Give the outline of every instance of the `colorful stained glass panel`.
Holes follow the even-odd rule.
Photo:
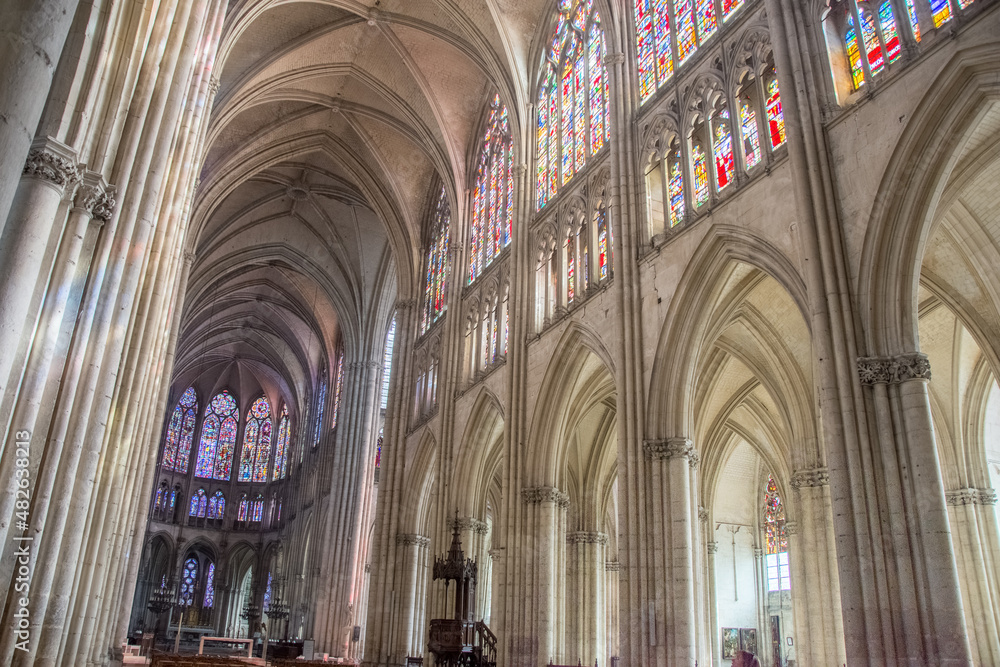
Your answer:
[[[768,97],[766,103],[766,110],[768,121],[770,139],[772,148],[777,148],[785,142],[785,128],[779,90],[776,77],[772,77],[769,82],[767,88]]]
[[[752,107],[749,99],[745,98],[740,101],[740,122],[743,145],[743,151],[747,168],[751,168],[755,166],[760,162],[762,155],[760,146],[756,115]]]

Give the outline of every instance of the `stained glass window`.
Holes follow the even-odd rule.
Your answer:
[[[343,392],[344,370],[344,354],[342,350],[338,356],[337,367],[335,375],[333,405],[331,420],[331,430],[337,427]]]
[[[768,591],[790,590],[790,572],[788,562],[788,550],[785,514],[782,502],[773,476],[769,475],[764,497],[765,564],[767,569]]]
[[[205,590],[203,608],[212,608],[214,605],[214,583],[215,567],[214,562],[209,562],[205,584]]]
[[[920,27],[914,0],[905,0],[906,8],[912,33],[916,41],[920,43],[921,37]]]
[[[931,12],[935,28],[939,27],[948,21],[952,19],[950,0],[931,0]]]
[[[169,492],[167,482],[163,481],[157,490],[154,503],[154,512],[159,512],[165,509],[167,505],[167,501],[169,496]]]
[[[567,266],[567,273],[566,277],[567,283],[567,301],[571,303],[574,299],[575,293],[575,253],[574,242],[575,236],[570,232],[566,242]]]
[[[187,474],[194,433],[196,417],[198,407],[197,396],[193,387],[189,387],[182,395],[171,416],[166,435],[162,460],[162,467],[167,470],[174,470],[179,473]]]
[[[853,15],[849,15],[847,19],[847,29],[845,35],[848,57],[851,69],[854,88],[859,89],[864,83],[864,73],[861,58],[861,53],[858,44]]]
[[[729,18],[730,14],[743,5],[744,0],[722,0],[722,5],[723,19],[725,20]]]
[[[709,38],[717,29],[717,25],[714,4],[716,0],[697,0],[698,37],[700,43]]]
[[[175,486],[171,491],[168,505],[167,506],[167,513],[169,516],[173,516],[176,506],[178,498],[180,494],[180,486]]]
[[[960,9],[965,9],[971,5],[972,3],[973,5],[974,0],[958,0],[958,4]]]
[[[895,17],[890,0],[884,0],[879,8],[879,24],[887,58],[889,63],[895,62],[900,56],[902,52],[901,43],[897,31]]]
[[[709,195],[708,175],[705,152],[699,143],[695,143],[692,147],[692,167],[694,178],[694,198],[695,208],[700,207],[708,201]]]
[[[761,159],[761,151],[757,124],[756,115],[751,105],[751,101],[747,98],[740,99],[740,120],[743,149],[746,165],[748,169],[753,167],[759,163]]]
[[[227,389],[212,398],[203,422],[195,473],[197,477],[210,478],[226,481],[230,478],[239,415],[236,401]]]
[[[284,404],[282,408],[275,448],[275,459],[273,471],[273,480],[284,479],[287,473],[287,462],[291,439],[291,427],[287,404]]]
[[[269,571],[263,601],[263,610],[266,614],[269,610],[270,604],[272,597],[272,575]]]
[[[595,213],[596,223],[598,254],[598,271],[599,281],[603,281],[611,275],[612,267],[612,238],[610,226],[608,222],[607,210],[605,205],[602,202]]]
[[[319,445],[322,432],[323,415],[325,410],[327,387],[326,372],[324,370],[317,394],[316,407],[316,413],[314,428],[314,439],[313,446],[315,447]]]
[[[386,337],[386,341],[383,354],[383,371],[381,391],[381,410],[387,409],[388,401],[389,387],[392,365],[393,348],[396,325],[396,319],[394,314],[389,327]]]
[[[449,264],[448,260],[450,228],[450,209],[445,190],[442,186],[434,215],[426,268],[424,306],[421,323],[421,333],[426,332],[430,325],[437,321],[446,310],[445,293]]]
[[[237,520],[241,522],[247,521],[247,518],[249,514],[249,502],[247,496],[247,494],[243,494],[239,504],[238,515]]]
[[[380,468],[381,457],[383,441],[383,432],[381,428],[377,440],[376,446],[375,461],[375,468],[378,469]]]
[[[272,422],[269,403],[266,397],[262,396],[254,401],[249,410],[244,430],[243,444],[238,481],[266,482],[271,448]]]
[[[205,518],[207,509],[208,499],[204,490],[205,489],[199,489],[196,493],[192,495],[190,503],[189,514],[192,517]]]
[[[539,210],[556,194],[560,186],[570,181],[577,172],[585,166],[587,159],[602,150],[610,135],[609,110],[609,90],[605,59],[606,47],[602,22],[591,0],[561,0],[554,33],[542,72],[538,107],[536,197]]]
[[[263,505],[264,503],[262,494],[257,494],[254,498],[251,504],[251,516],[250,521],[255,522],[259,522],[262,520],[263,512]]]
[[[491,103],[479,158],[472,208],[471,245],[469,263],[469,283],[473,282],[510,242],[513,207],[513,146],[507,109],[500,99],[499,94],[495,94]],[[440,294],[433,298],[440,298],[441,313],[444,307],[443,296],[444,285],[443,277],[447,267],[447,228],[450,221],[450,212],[443,188],[436,213],[439,227],[444,227],[442,239],[444,251],[440,258],[442,282]]]
[[[223,519],[225,512],[225,496],[221,490],[217,490],[208,501],[207,514],[207,518],[212,519]]]
[[[732,137],[729,125],[729,115],[726,109],[719,112],[714,120],[714,136],[713,149],[716,166],[717,186],[720,191],[731,183],[735,172],[732,142]]]
[[[693,13],[694,9],[692,0],[673,0],[678,50],[678,60],[682,64],[694,53],[697,48]]]
[[[187,559],[184,564],[182,574],[181,585],[179,595],[179,604],[183,606],[189,606],[193,604],[197,582],[198,570],[198,560],[193,556]]]
[[[778,84],[776,77],[772,76],[768,83],[767,90],[768,97],[766,103],[766,111],[768,119],[769,134],[772,148],[777,148],[785,143],[785,128]]]
[[[861,30],[869,65],[869,71],[873,76],[882,71],[884,63],[883,51],[876,33],[875,23],[871,13],[863,9],[859,9],[859,14],[861,21]]]
[[[685,204],[683,174],[682,164],[680,160],[679,151],[675,149],[670,155],[667,162],[669,171],[668,190],[670,213],[670,223],[671,227],[678,225],[684,220]]]

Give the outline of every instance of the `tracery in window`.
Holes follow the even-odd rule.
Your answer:
[[[225,496],[221,490],[217,490],[208,500],[207,513],[207,519],[213,519],[220,520],[224,517],[225,509]]]
[[[199,565],[197,557],[191,556],[185,561],[182,572],[181,586],[179,593],[178,603],[183,606],[189,606],[193,604],[197,583]]]
[[[387,410],[391,371],[392,371],[393,349],[396,327],[396,318],[394,314],[386,335],[386,341],[383,353],[383,369],[381,389],[381,400],[380,404],[381,410]]]
[[[287,404],[283,404],[281,413],[275,446],[275,458],[273,472],[273,480],[284,479],[287,473],[287,461],[291,438],[291,427]]]
[[[603,27],[592,0],[560,0],[554,34],[542,70],[538,104],[536,143],[537,157],[536,191],[537,209],[541,210],[549,200],[585,166],[587,159],[601,151],[610,136],[608,81],[605,62],[606,48]]]
[[[886,64],[896,62],[902,56],[902,44],[899,36],[897,22],[891,0],[884,0],[880,3],[852,0],[853,6],[845,5],[841,11],[843,19],[843,36],[847,60],[851,74],[851,78],[855,91],[864,85],[866,77],[878,75],[884,71]],[[920,30],[915,8],[911,0],[907,0],[907,7],[910,23],[915,39],[919,41]]]
[[[213,397],[203,421],[195,473],[196,477],[209,478],[225,481],[230,479],[234,450],[237,434],[237,424],[239,415],[236,401],[227,389]]]
[[[450,210],[445,190],[442,186],[433,218],[427,258],[425,284],[424,305],[421,323],[421,334],[425,333],[429,327],[441,317],[446,310],[445,293],[449,264]],[[477,237],[477,231],[473,228],[473,238]],[[472,266],[469,271],[474,271],[476,266]]]
[[[790,571],[788,561],[788,550],[785,514],[783,504],[773,477],[769,475],[765,490],[764,499],[765,564],[767,571],[768,591],[790,590]]]
[[[342,350],[338,355],[337,366],[334,382],[334,389],[333,406],[331,418],[331,430],[337,427],[341,405],[343,392],[344,372],[344,354]]]
[[[192,495],[189,510],[189,517],[205,518],[207,509],[208,499],[204,490],[205,489],[199,489],[196,493]]]
[[[266,397],[262,396],[255,400],[250,408],[244,429],[243,446],[238,481],[267,482],[268,466],[271,452],[272,422],[269,403]]]
[[[182,474],[187,474],[194,433],[196,417],[198,407],[197,396],[193,387],[189,387],[181,396],[171,416],[166,433],[162,462],[162,467],[166,470],[173,470]]]
[[[513,207],[513,145],[507,109],[500,99],[496,93],[491,103],[479,158],[473,200],[468,283],[474,282],[510,242]],[[451,219],[443,189],[437,215],[445,215]],[[443,273],[447,268],[447,221],[444,239]],[[443,312],[444,283],[441,287],[441,308]]]

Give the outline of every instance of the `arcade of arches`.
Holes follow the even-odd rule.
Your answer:
[[[1000,1],[967,0],[9,0],[0,10],[0,409],[3,420],[0,507],[0,664],[119,665],[123,643],[152,630],[170,644],[181,621],[189,639],[203,634],[312,640],[318,652],[376,667],[400,666],[428,655],[429,624],[456,613],[432,567],[456,533],[478,569],[473,616],[497,635],[498,665],[726,665],[740,647],[772,666],[1000,665],[1000,88]]]

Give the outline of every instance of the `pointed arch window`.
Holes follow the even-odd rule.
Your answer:
[[[272,427],[272,421],[269,402],[266,397],[262,396],[255,400],[250,408],[244,430],[242,453],[238,481],[245,482],[266,482],[271,449]]]
[[[322,433],[322,425],[326,402],[327,384],[326,370],[324,369],[317,394],[314,430],[314,437],[313,448],[319,445]]]
[[[272,597],[272,590],[273,592],[272,583],[272,574],[270,571],[268,574],[267,582],[264,594],[263,603],[262,607],[265,614],[269,611],[270,604]]]
[[[560,0],[552,41],[542,68],[537,108],[536,159],[537,164],[536,185],[537,210],[541,210],[549,200],[585,166],[587,159],[601,151],[610,136],[608,79],[606,68],[606,44],[600,16],[591,0]]]
[[[173,470],[182,474],[187,474],[192,446],[198,405],[197,396],[193,387],[189,387],[181,396],[172,414],[167,428],[161,465],[166,470]]]
[[[743,150],[745,163],[748,169],[757,165],[762,158],[756,115],[751,101],[748,97],[744,97],[739,100],[741,134],[743,142]]]
[[[612,273],[612,248],[613,236],[608,219],[607,209],[605,204],[601,201],[595,213],[595,225],[597,237],[598,258],[598,278],[599,282],[605,281]]]
[[[239,415],[235,398],[225,389],[213,398],[206,413],[203,423],[195,474],[198,477],[228,481],[230,477],[237,434],[237,426]]]
[[[189,510],[189,517],[205,518],[207,510],[208,500],[204,489],[199,489],[196,493],[192,495]]]
[[[166,510],[166,509],[170,494],[168,483],[164,480],[157,489],[153,509],[155,513],[161,513]]]
[[[337,428],[343,392],[344,370],[344,352],[340,351],[337,362],[337,367],[335,375],[333,405],[331,420],[331,430]]]
[[[724,108],[718,112],[713,120],[713,151],[716,167],[716,184],[718,189],[722,190],[732,182],[735,174],[734,160],[731,129],[728,110]]]
[[[668,180],[668,191],[671,227],[678,225],[684,220],[685,210],[684,182],[683,169],[679,144],[675,146],[667,158]]]
[[[178,601],[180,605],[187,607],[192,605],[194,601],[199,568],[198,558],[191,556],[185,561],[182,572],[181,584]]]
[[[291,438],[291,424],[287,404],[283,404],[281,413],[275,446],[275,459],[273,471],[273,480],[284,479],[287,473],[287,462]]]
[[[764,496],[765,565],[767,573],[768,591],[790,590],[790,572],[788,560],[788,549],[784,508],[773,476],[769,475]]]
[[[491,102],[477,169],[473,200],[468,283],[473,283],[510,242],[512,230],[513,196],[513,145],[507,109],[500,99],[499,94],[495,94]],[[447,202],[443,189],[436,214],[440,216],[447,211]],[[446,271],[447,235],[444,231],[445,256],[441,258]],[[442,313],[444,304],[442,299],[441,305]],[[432,246],[431,253],[437,252]],[[441,294],[443,300],[443,283]]]
[[[778,84],[776,75],[772,72],[767,84],[767,91],[766,110],[768,121],[768,128],[772,148],[776,149],[785,143],[785,128]]]
[[[249,520],[253,522],[262,522],[263,512],[264,500],[262,495],[258,493],[254,498],[250,506],[250,516]]]
[[[380,407],[383,411],[387,409],[388,401],[390,377],[391,376],[393,357],[393,349],[396,327],[396,317],[394,314],[386,335],[386,341],[383,354],[383,370],[381,390],[381,398]]]
[[[421,335],[444,314],[446,309],[445,296],[449,266],[450,212],[450,208],[444,187],[442,187],[432,220],[426,268],[424,304],[421,322]],[[475,241],[478,233],[474,226],[473,231],[474,255],[475,259]],[[475,269],[473,263],[470,267],[470,283]],[[509,230],[505,237],[509,240]]]
[[[225,496],[221,490],[217,490],[208,500],[207,511],[207,519],[213,519],[220,520],[224,517],[225,509]]]
[[[205,584],[205,590],[203,608],[212,608],[214,605],[214,586],[215,566],[214,562],[209,561]]]
[[[247,494],[244,493],[242,496],[239,504],[237,521],[244,522],[248,520],[250,506]]]

